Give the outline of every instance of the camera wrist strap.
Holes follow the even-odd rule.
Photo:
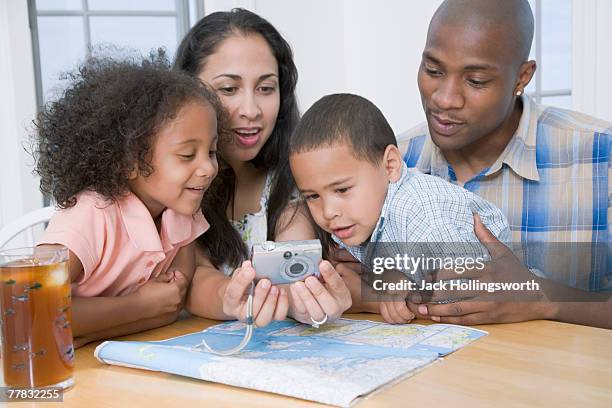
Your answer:
[[[225,350],[215,350],[208,345],[204,338],[201,343],[193,347],[193,349],[201,349],[202,345],[208,352],[222,356],[228,356],[240,352],[250,341],[252,336],[254,323],[253,312],[254,283],[252,281],[247,299],[246,322],[246,326],[245,333],[241,342],[236,347]]]

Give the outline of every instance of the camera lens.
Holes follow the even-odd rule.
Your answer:
[[[301,263],[294,263],[296,264],[292,264],[289,268],[289,275],[296,277],[303,273],[305,269],[304,265]]]
[[[292,253],[289,251],[285,252],[283,255],[284,259],[290,259],[292,257]]]

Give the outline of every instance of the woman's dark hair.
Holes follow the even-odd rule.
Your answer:
[[[40,187],[42,192],[51,196],[60,208],[75,206],[77,193],[88,190],[97,192],[110,203],[122,197],[129,191],[128,179],[135,169],[146,178],[156,170],[150,166],[151,152],[157,133],[180,113],[181,107],[194,102],[211,105],[216,112],[218,132],[222,135],[226,118],[225,111],[215,93],[200,81],[186,74],[172,71],[164,51],[160,49],[146,57],[129,57],[115,58],[107,56],[89,58],[74,71],[62,75],[69,83],[58,99],[47,103],[34,121],[34,133],[31,139],[31,151],[36,163],[34,172],[41,176]]]
[[[288,137],[299,120],[295,89],[298,76],[290,46],[270,23],[256,14],[243,9],[234,9],[228,12],[216,12],[205,17],[194,26],[182,41],[177,51],[174,67],[197,77],[204,67],[209,56],[213,55],[224,40],[234,35],[261,35],[269,45],[278,64],[280,88],[280,107],[275,126],[270,137],[257,155],[251,162],[256,168],[265,170],[274,175],[267,211],[267,239],[274,240],[277,230],[282,230],[283,226],[277,226],[283,211],[288,205],[295,186],[288,164],[287,155]],[[248,251],[239,234],[230,223],[225,210],[233,203],[235,186],[235,173],[223,160],[219,160],[219,173],[204,197],[202,204],[203,211],[212,226],[198,241],[205,251],[207,251],[213,264],[218,268],[225,263],[235,267],[247,257]]]

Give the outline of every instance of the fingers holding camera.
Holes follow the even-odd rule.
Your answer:
[[[324,321],[326,313],[321,306],[309,288],[304,282],[297,282],[292,285],[294,290],[294,294],[297,294],[297,297],[302,303],[306,313],[312,319],[316,321]],[[314,277],[310,277],[305,280],[315,286],[318,285],[326,292],[320,282]],[[328,313],[328,321],[330,316]],[[295,309],[299,311],[299,308]]]
[[[276,308],[274,314],[274,320],[279,321],[286,319],[289,309],[289,298],[285,288],[279,287],[279,294],[277,303]]]
[[[253,316],[257,317],[260,311],[267,300],[272,289],[271,282],[267,279],[261,279],[255,286],[253,298]],[[277,289],[273,293],[278,294]]]
[[[232,275],[229,283],[226,288],[224,296],[231,305],[238,306],[240,302],[244,297],[246,295],[251,283],[255,277],[255,271],[252,267],[250,261],[245,261],[240,268],[237,268]]]
[[[255,323],[259,328],[267,325],[273,320],[282,320],[286,318],[289,306],[289,302],[286,290],[272,285],[269,279],[261,279],[255,286],[253,296],[253,318]],[[245,261],[241,266],[235,270],[225,290],[223,301],[223,310],[228,316],[232,316],[242,321],[246,320],[248,300],[247,299],[251,284],[255,278],[256,274],[254,269],[250,261]]]
[[[301,298],[294,283],[289,286],[289,290],[291,294],[291,301],[292,317],[296,320],[303,323],[310,324],[310,319],[306,307]]]
[[[350,292],[343,279],[328,261],[322,261],[319,266],[322,282],[313,276],[308,277],[304,282],[297,282],[291,285],[290,290],[291,290],[293,307],[293,318],[304,323],[310,323],[313,321],[333,321],[339,318],[343,312],[347,310],[352,304]]]
[[[274,318],[276,308],[279,295],[279,288],[275,286],[271,286],[270,282],[262,279],[255,289],[255,294],[253,302],[253,314],[255,325],[258,327],[263,327],[271,323]]]
[[[352,300],[349,288],[342,277],[329,262],[324,260],[319,264],[319,270],[328,290],[340,309],[336,316],[339,317],[342,313],[350,308],[352,304]]]
[[[244,321],[246,313],[246,296],[250,287],[251,283],[255,277],[255,272],[248,261],[244,261],[241,267],[240,267],[235,270],[226,286],[223,296],[223,311],[227,316],[236,318]]]

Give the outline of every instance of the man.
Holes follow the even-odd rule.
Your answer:
[[[524,260],[531,272],[511,254],[494,250],[498,273],[528,278],[537,276],[550,278],[540,282],[556,293],[564,291],[563,301],[502,302],[482,293],[472,300],[447,303],[409,303],[410,308],[417,316],[450,323],[472,324],[519,321],[544,318],[612,328],[612,304],[607,297],[585,302],[568,302],[587,291],[600,292],[612,289],[612,274],[609,260],[612,211],[611,179],[612,125],[579,113],[541,106],[523,94],[536,69],[536,61],[528,61],[534,26],[532,13],[527,0],[445,0],[432,18],[418,76],[418,84],[428,122],[399,136],[400,149],[408,166],[460,185],[497,205],[507,217],[516,243],[521,243],[527,255]],[[481,241],[496,242],[495,238],[476,221],[476,232]],[[581,246],[576,252],[566,251],[563,242]],[[492,273],[490,269],[470,277],[477,279]]]

